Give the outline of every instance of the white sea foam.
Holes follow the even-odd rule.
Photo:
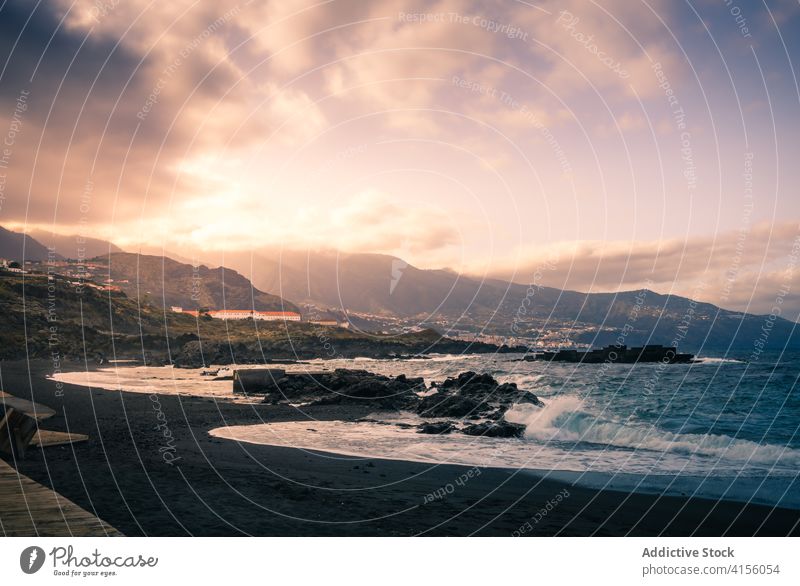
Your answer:
[[[699,357],[699,355],[697,358],[697,360],[701,361],[696,364],[707,364],[705,365],[714,364],[746,364],[747,361],[733,358],[709,357]]]
[[[203,376],[200,369],[176,369],[169,366],[162,367],[132,366],[112,366],[89,371],[61,372],[47,378],[67,384],[109,391],[167,395],[198,396],[240,401],[248,399],[236,398],[232,392],[232,381],[213,380],[214,377]],[[220,375],[229,374],[221,371]]]
[[[798,482],[796,472],[784,470],[782,475],[768,476],[764,468],[743,468],[741,462],[716,460],[705,456],[690,456],[641,450],[632,459],[630,452],[612,448],[596,450],[576,449],[538,441],[465,436],[458,433],[447,435],[424,435],[403,427],[369,422],[305,421],[221,427],[210,431],[212,436],[244,443],[281,446],[325,452],[332,458],[378,458],[419,462],[431,465],[446,464],[508,468],[596,488],[681,495],[692,494],[709,498],[723,498],[800,508],[800,495],[796,489]],[[387,417],[375,413],[372,417],[394,422],[411,423],[420,422],[412,415]]]
[[[580,398],[567,395],[548,399],[546,407],[540,408],[526,404],[517,405],[506,414],[506,420],[526,425],[525,437],[532,440],[570,442],[583,442],[605,446],[662,452],[671,452],[693,456],[703,456],[724,461],[734,461],[791,469],[800,467],[800,451],[780,446],[760,444],[749,440],[738,439],[723,435],[674,433],[639,423],[623,422],[600,418],[588,411]]]
[[[588,479],[613,479],[608,487],[644,489],[648,486],[687,486],[685,479],[698,479],[699,495],[716,496],[729,479],[737,478],[736,485],[757,486],[766,479],[768,488],[758,488],[760,501],[769,502],[772,493],[787,507],[782,486],[795,481],[800,464],[800,450],[721,435],[671,432],[627,415],[641,395],[626,394],[616,380],[607,383],[608,393],[597,391],[585,377],[540,363],[519,363],[506,358],[466,357],[456,361],[443,358],[434,360],[369,362],[368,370],[389,375],[423,376],[428,383],[469,370],[489,370],[502,382],[517,382],[521,389],[532,390],[546,402],[544,409],[522,404],[509,411],[506,419],[527,425],[525,440],[472,437],[457,433],[444,436],[423,435],[396,425],[337,422],[299,422],[214,429],[213,434],[236,441],[292,446],[359,457],[364,456],[437,463],[442,462],[543,471],[572,475],[586,483]],[[234,398],[231,381],[217,381],[198,370],[114,365],[88,372],[59,373],[54,378],[64,383],[111,391],[170,394],[240,401],[259,400]],[[282,365],[288,372],[352,367],[354,360],[314,361],[309,364]],[[412,414],[376,414],[375,418],[396,423],[419,424],[422,420]],[[642,377],[649,369],[619,369],[623,376]],[[664,374],[664,386],[685,384],[678,376],[668,380]],[[681,392],[705,393],[708,388],[687,386]],[[792,488],[794,497],[800,508],[800,495]],[[648,479],[640,487],[636,478]]]

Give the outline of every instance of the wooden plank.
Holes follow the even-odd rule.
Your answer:
[[[30,443],[31,446],[40,448],[71,444],[89,440],[88,435],[72,433],[53,431],[39,429],[36,434],[32,439]]]
[[[18,458],[24,458],[27,447],[36,434],[39,422],[56,415],[56,411],[49,407],[13,396],[0,390],[0,451]]]
[[[6,462],[0,460],[0,531],[6,536],[122,536],[119,531],[63,496],[21,474]]]
[[[37,420],[16,409],[0,404],[0,451],[19,458],[24,458],[27,446],[37,430]]]
[[[56,411],[51,408],[44,405],[16,397],[0,390],[0,405],[4,405],[29,416],[39,421],[52,417],[56,415]]]

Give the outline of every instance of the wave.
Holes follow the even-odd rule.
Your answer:
[[[474,354],[446,354],[430,353],[429,358],[425,358],[422,360],[429,360],[433,362],[447,362],[460,361],[472,359],[481,356]]]
[[[525,439],[547,442],[555,441],[604,445],[619,448],[677,453],[689,456],[699,456],[722,460],[733,460],[763,465],[795,468],[800,466],[800,451],[777,445],[763,444],[748,440],[738,439],[723,435],[680,433],[669,432],[656,427],[635,422],[606,419],[594,415],[583,400],[575,396],[564,395],[549,399],[544,409],[522,403],[505,414],[508,421],[526,425]]]
[[[748,362],[746,360],[733,358],[709,357],[698,356],[697,359],[699,361],[698,364],[745,364]]]

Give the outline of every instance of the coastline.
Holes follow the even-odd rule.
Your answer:
[[[741,476],[737,477],[699,476],[671,474],[652,474],[537,468],[527,466],[513,467],[494,464],[488,465],[481,463],[479,458],[472,460],[440,462],[415,454],[407,452],[404,457],[371,453],[368,446],[365,451],[351,451],[345,448],[326,450],[299,443],[292,446],[303,451],[324,453],[332,457],[375,459],[421,464],[426,466],[443,465],[453,465],[487,469],[495,469],[527,475],[535,479],[555,481],[573,487],[579,486],[584,488],[646,495],[686,497],[690,495],[709,500],[720,500],[742,503],[748,503],[784,509],[800,510],[800,477],[784,477],[768,479]],[[263,441],[253,438],[251,434],[237,435],[238,429],[223,427],[211,431],[212,436],[253,445],[268,445],[274,447],[288,447],[276,441]],[[280,424],[272,424],[269,428],[276,428],[268,434],[279,439],[281,433]],[[779,505],[772,501],[774,491],[781,491],[782,497]],[[325,422],[316,423],[314,430],[319,433]],[[251,426],[240,426],[244,429]]]
[[[53,365],[45,360],[28,363],[23,361],[2,363],[3,390],[54,408],[59,414],[47,422],[48,429],[89,434],[89,442],[34,451],[19,466],[19,471],[52,488],[102,518],[127,535],[517,535],[737,535],[798,535],[800,511],[734,502],[599,489],[572,485],[566,477],[538,478],[524,470],[447,465],[348,456],[293,448],[240,443],[209,436],[208,431],[221,426],[273,422],[354,419],[367,415],[370,410],[348,406],[323,406],[306,409],[309,418],[290,406],[235,403],[207,398],[160,394],[157,405],[148,394],[99,390],[65,384],[59,397],[56,383],[46,379]],[[171,441],[166,441],[162,430],[169,429]]]

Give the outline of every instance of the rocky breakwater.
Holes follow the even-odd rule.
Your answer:
[[[447,433],[457,430],[469,435],[496,437],[520,437],[524,432],[525,426],[504,420],[505,413],[516,404],[525,403],[541,407],[545,406],[534,393],[518,389],[516,383],[499,383],[490,375],[468,371],[439,383],[433,381],[431,388],[434,392],[421,398],[416,410],[418,416],[430,418],[445,418],[471,422],[461,427],[454,427],[448,430],[437,431],[429,426],[419,428],[420,433]]]
[[[394,336],[383,336],[352,331],[342,328],[315,326],[305,323],[296,323],[285,330],[275,330],[275,326],[259,324],[260,334],[254,337],[241,336],[237,339],[227,334],[224,330],[217,332],[217,337],[204,337],[201,341],[195,334],[184,334],[169,345],[177,349],[171,353],[171,363],[180,368],[200,368],[209,365],[250,364],[263,364],[266,356],[275,361],[339,358],[369,357],[383,359],[422,357],[432,354],[483,354],[527,352],[526,348],[450,339],[431,329]]]
[[[264,369],[262,377],[254,376],[252,371],[240,371],[259,381],[243,390],[249,394],[264,394],[264,403],[277,404],[330,405],[366,405],[377,410],[408,412],[429,420],[416,426],[418,433],[433,434],[462,433],[475,436],[502,437],[521,437],[526,427],[504,420],[505,413],[516,404],[524,403],[540,407],[545,406],[535,394],[518,388],[515,383],[500,383],[490,375],[468,371],[440,382],[434,382],[428,388],[422,378],[409,378],[404,375],[390,377],[361,370],[339,369],[333,371],[301,373],[286,373],[280,370]],[[406,422],[400,426],[409,427]],[[235,376],[234,387],[238,384]]]
[[[393,378],[376,374],[363,370],[337,369],[330,371],[284,374],[272,378],[264,387],[264,402],[275,404],[284,403],[322,405],[340,404],[367,405],[386,410],[414,410],[419,400],[418,393],[426,391],[423,378],[408,378],[402,375]]]

